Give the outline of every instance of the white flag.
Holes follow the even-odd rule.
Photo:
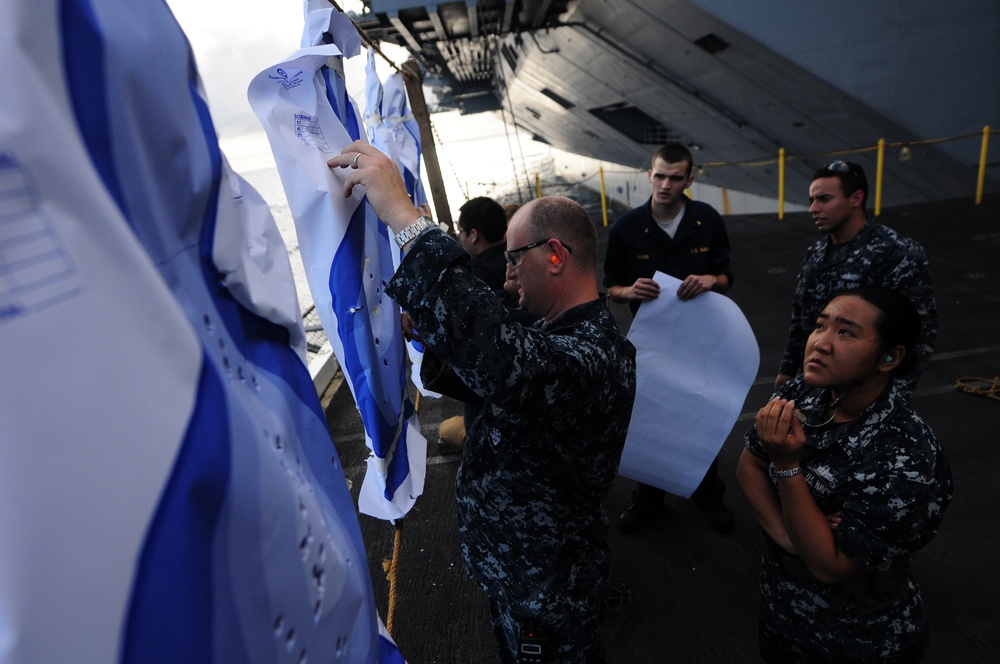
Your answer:
[[[360,512],[392,521],[405,515],[423,490],[427,446],[406,390],[405,359],[399,307],[383,291],[393,272],[393,254],[397,249],[357,187],[351,198],[344,198],[342,176],[329,170],[326,161],[365,133],[359,112],[347,92],[343,74],[343,58],[359,54],[361,41],[348,17],[327,7],[311,9],[303,43],[317,44],[300,50],[254,77],[247,96],[269,138],[296,227],[308,281],[318,313],[352,391],[364,423],[368,448],[372,450],[359,500]]]
[[[264,202],[230,170],[221,154],[187,40],[164,3],[115,0],[39,0],[0,4],[0,95],[0,440],[0,660],[40,662],[250,662],[315,661],[385,662],[402,660],[380,629],[356,513],[302,354],[303,333],[287,254]]]

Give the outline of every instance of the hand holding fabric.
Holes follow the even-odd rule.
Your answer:
[[[334,157],[327,162],[329,167],[354,168],[344,179],[344,194],[345,198],[350,196],[355,185],[363,185],[369,203],[379,219],[395,232],[400,231],[419,217],[420,213],[411,201],[404,182],[395,163],[387,156],[366,142],[358,140],[344,148],[340,155]]]

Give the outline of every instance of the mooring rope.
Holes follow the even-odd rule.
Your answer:
[[[399,562],[401,557],[403,520],[399,518],[396,523],[392,558],[383,561],[383,569],[389,584],[389,605],[386,620],[386,629],[391,637],[394,633],[394,626],[396,610],[398,603],[398,588]]]
[[[983,396],[1000,401],[1000,375],[993,378],[975,377],[965,377],[957,379],[955,386],[962,391],[971,394]]]

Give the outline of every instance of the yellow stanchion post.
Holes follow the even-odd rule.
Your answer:
[[[723,209],[723,215],[727,215],[731,214],[731,208],[728,195],[728,189],[722,187],[721,193]]]
[[[977,205],[981,204],[985,180],[985,176],[988,150],[988,146],[990,131],[990,125],[985,125],[983,131],[979,168],[977,182],[977,186],[975,202]]]
[[[603,166],[599,167],[601,191],[601,202],[603,218],[603,226],[607,227],[609,223],[608,214],[604,173]]]
[[[785,149],[780,147],[779,154],[779,172],[778,177],[779,181],[778,186],[778,217],[780,221],[784,218],[784,207],[785,167]]]
[[[876,189],[874,213],[876,217],[880,216],[883,185],[884,162],[885,138],[878,140],[877,176],[876,177]]]
[[[536,173],[535,181],[537,198],[542,198],[542,192],[540,182],[540,174]]]

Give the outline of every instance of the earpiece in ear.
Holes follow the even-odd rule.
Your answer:
[[[885,362],[888,363],[893,361],[893,356],[889,355],[888,354],[885,358]]]
[[[559,263],[559,257],[553,254],[550,259],[552,264],[554,264],[554,265]]]

